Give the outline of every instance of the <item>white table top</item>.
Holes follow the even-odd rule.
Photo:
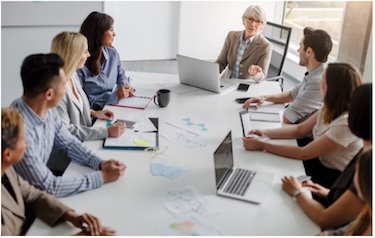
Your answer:
[[[319,233],[319,229],[303,212],[296,202],[281,189],[281,178],[285,175],[293,175],[297,176],[305,174],[302,162],[262,152],[250,152],[243,149],[242,142],[242,131],[239,113],[243,108],[234,99],[239,97],[254,96],[267,93],[274,93],[280,91],[279,85],[274,82],[263,82],[259,84],[252,83],[247,93],[235,90],[225,94],[221,95],[202,90],[185,94],[179,94],[171,93],[171,101],[167,108],[159,108],[151,102],[145,110],[130,109],[110,106],[117,118],[130,113],[146,113],[147,117],[159,117],[160,147],[167,147],[164,158],[160,155],[157,159],[169,165],[173,165],[183,168],[186,172],[182,175],[172,180],[159,176],[153,176],[150,172],[150,163],[153,152],[121,150],[110,150],[102,148],[103,141],[84,142],[104,159],[113,158],[120,160],[128,166],[125,175],[114,182],[106,184],[101,188],[60,199],[66,204],[74,209],[79,213],[90,213],[98,217],[103,223],[117,230],[117,235],[161,235],[155,227],[167,222],[174,222],[174,217],[162,206],[163,198],[168,190],[185,186],[190,186],[195,188],[201,196],[217,209],[218,213],[210,216],[200,217],[201,220],[215,227],[223,235],[314,235]],[[230,129],[232,133],[235,164],[245,168],[268,171],[275,174],[272,189],[263,203],[259,205],[228,198],[216,196],[213,153]],[[203,137],[207,147],[191,150],[183,148],[162,137],[164,131],[170,127],[164,121],[187,114],[208,121],[209,130]],[[137,87],[156,89],[164,88],[158,82],[165,83],[178,82],[178,75],[132,72],[126,72],[133,79],[132,86]],[[77,229],[66,223],[60,224],[52,229],[37,218],[27,235],[67,235],[75,233]],[[91,171],[91,169],[71,163],[63,176],[72,176]],[[280,123],[253,122],[253,128],[279,127]],[[271,140],[279,143],[296,144],[295,140]],[[271,105],[270,106],[283,110],[283,105]],[[105,121],[98,121],[95,126],[105,125]]]

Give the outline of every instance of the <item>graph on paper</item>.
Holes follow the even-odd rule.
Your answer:
[[[198,118],[190,116],[191,115],[184,115],[186,116],[177,117],[167,121],[165,122],[173,126],[175,126],[198,135],[202,135],[203,134],[209,130],[209,126],[207,122]]]

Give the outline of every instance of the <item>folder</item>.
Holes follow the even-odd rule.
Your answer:
[[[148,89],[138,88],[135,92],[134,96],[121,99],[116,103],[109,105],[115,106],[132,108],[139,109],[145,109],[149,104],[152,100],[156,92],[153,90]]]
[[[106,138],[103,144],[103,148],[108,149],[114,149],[137,150],[143,150],[149,148],[158,149],[159,145],[159,122],[158,118],[149,118],[154,125],[157,131],[139,131],[128,129],[119,137],[115,138]]]

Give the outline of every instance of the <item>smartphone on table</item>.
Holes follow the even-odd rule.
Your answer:
[[[237,89],[239,91],[241,91],[246,92],[250,86],[251,85],[247,84],[240,83]]]

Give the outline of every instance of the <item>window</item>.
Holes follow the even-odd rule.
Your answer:
[[[322,29],[328,32],[332,39],[333,44],[333,48],[330,54],[330,57],[337,58],[338,51],[340,40],[342,24],[346,2],[344,1],[287,1],[285,5],[284,25],[292,27],[291,43],[298,45],[303,35],[303,29],[307,26],[313,27],[315,29]]]

